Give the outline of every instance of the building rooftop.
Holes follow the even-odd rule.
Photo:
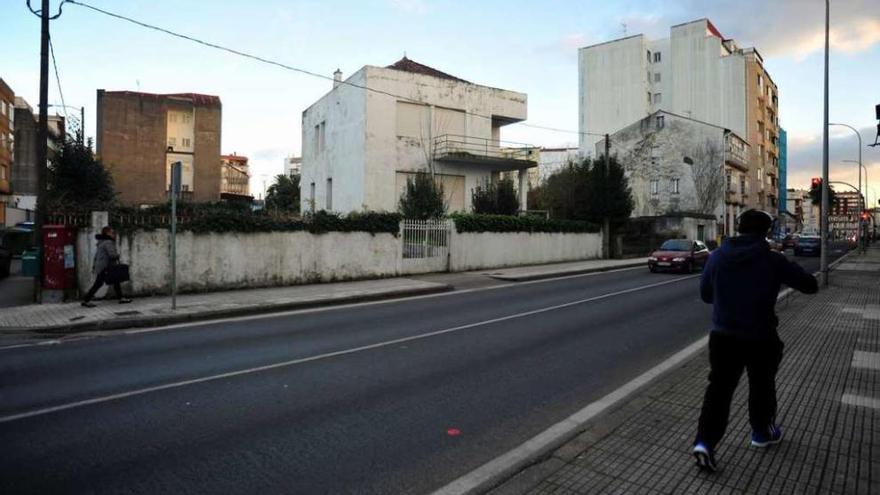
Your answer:
[[[132,91],[110,91],[98,90],[108,94],[126,96],[135,96],[143,98],[167,99],[179,99],[188,100],[198,106],[221,106],[221,101],[219,96],[196,93],[183,93],[161,94]]]
[[[231,161],[240,162],[244,163],[248,162],[248,158],[245,156],[238,155],[234,153],[230,155],[221,155],[220,158],[224,160]]]
[[[433,68],[414,61],[405,56],[393,64],[385,67],[390,69],[426,75],[444,79],[467,83],[470,82],[451,75]]]

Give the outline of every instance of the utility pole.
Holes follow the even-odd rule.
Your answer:
[[[609,259],[611,258],[610,248],[611,244],[610,239],[611,233],[610,224],[610,220],[606,212],[603,221],[603,250],[604,258]],[[609,163],[610,157],[610,135],[606,133],[605,136],[605,146],[604,169],[604,175],[606,182],[606,187],[610,172],[610,167]],[[607,186],[605,190],[607,194]]]
[[[37,274],[34,285],[34,300],[38,303],[42,303],[42,283],[44,267],[44,252],[43,231],[46,209],[46,183],[48,155],[48,77],[49,67],[48,63],[49,51],[49,0],[42,0],[40,13],[41,23],[39,109],[39,119],[37,151],[37,172],[38,184],[35,220],[36,243],[38,252]]]
[[[81,145],[85,146],[85,129],[84,110],[84,106],[80,108],[81,110],[80,122],[81,140]]]
[[[820,228],[821,235],[820,268],[822,275],[822,283],[826,288],[829,284],[828,253],[828,236],[829,180],[829,65],[830,0],[826,0],[825,25],[824,83],[824,114],[823,137],[822,184],[822,190]]]

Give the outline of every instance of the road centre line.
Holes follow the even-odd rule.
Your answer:
[[[601,295],[505,316],[430,332],[357,347],[240,370],[160,385],[63,404],[0,417],[0,424],[52,413],[151,393],[155,392],[245,375],[321,360],[428,338],[501,322],[548,312],[640,291],[692,279],[700,276],[693,275],[618,291]]]

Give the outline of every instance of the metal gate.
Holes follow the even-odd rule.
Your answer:
[[[447,220],[419,220],[405,219],[402,223],[402,254],[405,271],[409,273],[421,273],[448,270],[451,221]]]

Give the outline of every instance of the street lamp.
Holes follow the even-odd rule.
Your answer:
[[[828,126],[838,126],[845,127],[853,131],[856,135],[858,139],[858,162],[859,166],[858,173],[859,178],[858,182],[859,186],[858,187],[859,195],[861,195],[861,179],[862,157],[862,142],[860,134],[857,129],[847,124],[837,123],[829,123]],[[857,237],[856,239],[857,245],[861,247],[861,226],[857,230]]]

